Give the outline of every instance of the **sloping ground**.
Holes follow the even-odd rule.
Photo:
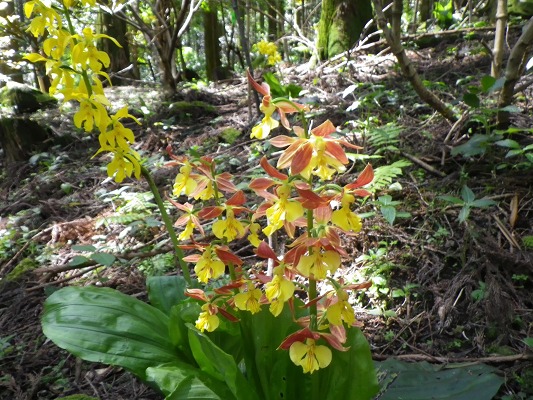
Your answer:
[[[286,69],[287,80],[309,89],[304,100],[314,104],[315,126],[329,117],[352,141],[365,147],[364,153],[383,157],[370,159],[375,168],[406,159],[411,165],[389,175],[395,185],[383,184],[375,196],[381,203],[363,205],[360,212],[367,214],[362,234],[345,240],[351,259],[346,260],[342,273],[348,281],[372,280],[373,288],[352,298],[377,360],[396,355],[403,359],[436,363],[483,361],[499,368],[507,380],[499,395],[533,396],[533,362],[522,339],[533,336],[533,251],[526,238],[533,235],[532,165],[523,157],[505,159],[506,150],[493,145],[483,154],[450,156],[451,149],[465,143],[468,135],[485,134],[482,117],[453,127],[425,107],[394,70],[392,57],[360,56],[343,65],[331,63],[313,72],[300,73],[302,69]],[[152,202],[142,194],[148,191],[145,183],[129,181],[120,186],[106,178],[102,160],[90,158],[97,148],[96,140],[75,134],[68,145],[57,146],[23,164],[6,166],[1,186],[0,223],[0,388],[0,399],[53,399],[78,392],[104,399],[159,399],[159,395],[119,369],[78,361],[45,340],[38,325],[43,301],[53,288],[68,284],[96,284],[115,288],[144,299],[144,274],[172,272],[165,255],[169,252],[167,238],[154,215]],[[171,102],[158,104],[158,92],[144,88],[114,88],[114,103],[129,102],[135,115],[144,119],[143,127],[136,127],[139,149],[147,159],[161,189],[168,192],[177,171],[163,167],[167,144],[178,155],[196,145],[199,152],[214,156],[240,183],[257,164],[263,148],[249,140],[250,129],[244,80],[237,80],[197,91],[189,88]],[[420,52],[415,55],[426,80],[446,101],[455,102],[466,89],[457,81],[472,76],[479,78],[488,67],[487,58],[472,55],[458,62],[454,57],[437,64],[435,54]],[[466,184],[478,199],[488,197],[497,204],[488,208],[471,207],[466,222],[457,221],[463,206],[438,197],[447,195],[461,199],[461,188]],[[119,260],[111,267],[101,267],[76,245],[93,245],[115,255]],[[72,127],[59,116],[45,116],[58,133],[73,133]],[[516,126],[529,128],[532,122],[527,111],[515,116]],[[339,179],[344,182],[352,181],[364,164],[359,162]],[[532,140],[530,133],[514,136],[523,146]],[[386,220],[393,207],[398,214],[392,226]],[[18,280],[6,280],[20,273]],[[483,109],[472,113],[483,116]]]

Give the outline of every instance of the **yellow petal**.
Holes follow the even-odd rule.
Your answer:
[[[326,346],[322,345],[319,345],[315,347],[315,356],[320,368],[324,368],[328,366],[331,362],[332,358],[332,354],[331,349]]]

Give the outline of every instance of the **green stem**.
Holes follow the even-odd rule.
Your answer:
[[[237,278],[234,265],[230,262],[229,264],[228,262],[228,267],[230,275],[231,281],[234,282],[238,279]]]
[[[309,328],[313,331],[318,330],[317,321],[317,303],[312,303],[309,309],[310,315],[310,324]],[[309,276],[309,286],[308,291],[309,301],[314,300],[317,296],[317,282],[313,278],[313,276]],[[313,227],[313,210],[307,210],[307,228],[308,234],[311,238]],[[312,251],[312,247],[308,248],[310,255]]]
[[[192,286],[191,276],[186,262],[183,260],[184,256],[183,252],[179,246],[179,242],[171,220],[164,205],[158,189],[150,173],[146,167],[141,166],[141,174],[146,179],[161,214],[162,219],[168,232],[174,247],[175,253],[175,258],[179,263],[184,278],[189,286]]]

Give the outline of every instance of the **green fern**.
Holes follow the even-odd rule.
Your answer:
[[[151,209],[156,208],[156,205],[152,202],[153,198],[153,194],[151,192],[135,193],[131,193],[125,192],[121,194],[121,198],[125,203],[119,207],[118,211],[122,213],[146,212],[150,212]]]
[[[407,160],[401,159],[389,165],[378,167],[374,170],[374,179],[369,189],[375,192],[382,189],[387,188],[391,185],[394,179],[403,174],[402,169],[413,164]]]
[[[107,227],[111,225],[128,225],[132,223],[132,222],[144,220],[148,215],[145,213],[137,213],[133,212],[133,213],[120,214],[116,214],[98,219],[95,224],[95,228],[98,228],[103,225]]]
[[[398,150],[397,145],[399,141],[399,135],[401,132],[402,128],[392,123],[390,123],[384,126],[378,127],[372,129],[367,132],[367,141],[370,146],[374,149],[374,153],[377,154],[388,152],[397,152]]]

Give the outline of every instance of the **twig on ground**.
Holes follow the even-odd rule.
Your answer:
[[[101,266],[99,265],[94,265],[81,271],[78,273],[62,279],[41,284],[27,289],[27,292],[31,292],[34,291],[53,285],[55,285],[67,282],[71,280],[82,276],[89,272],[91,272]],[[73,268],[77,268],[80,266],[77,266]]]
[[[430,172],[438,176],[443,178],[447,175],[441,171],[440,171],[428,164],[416,157],[408,153],[404,152],[400,153],[407,158],[420,166]]]

